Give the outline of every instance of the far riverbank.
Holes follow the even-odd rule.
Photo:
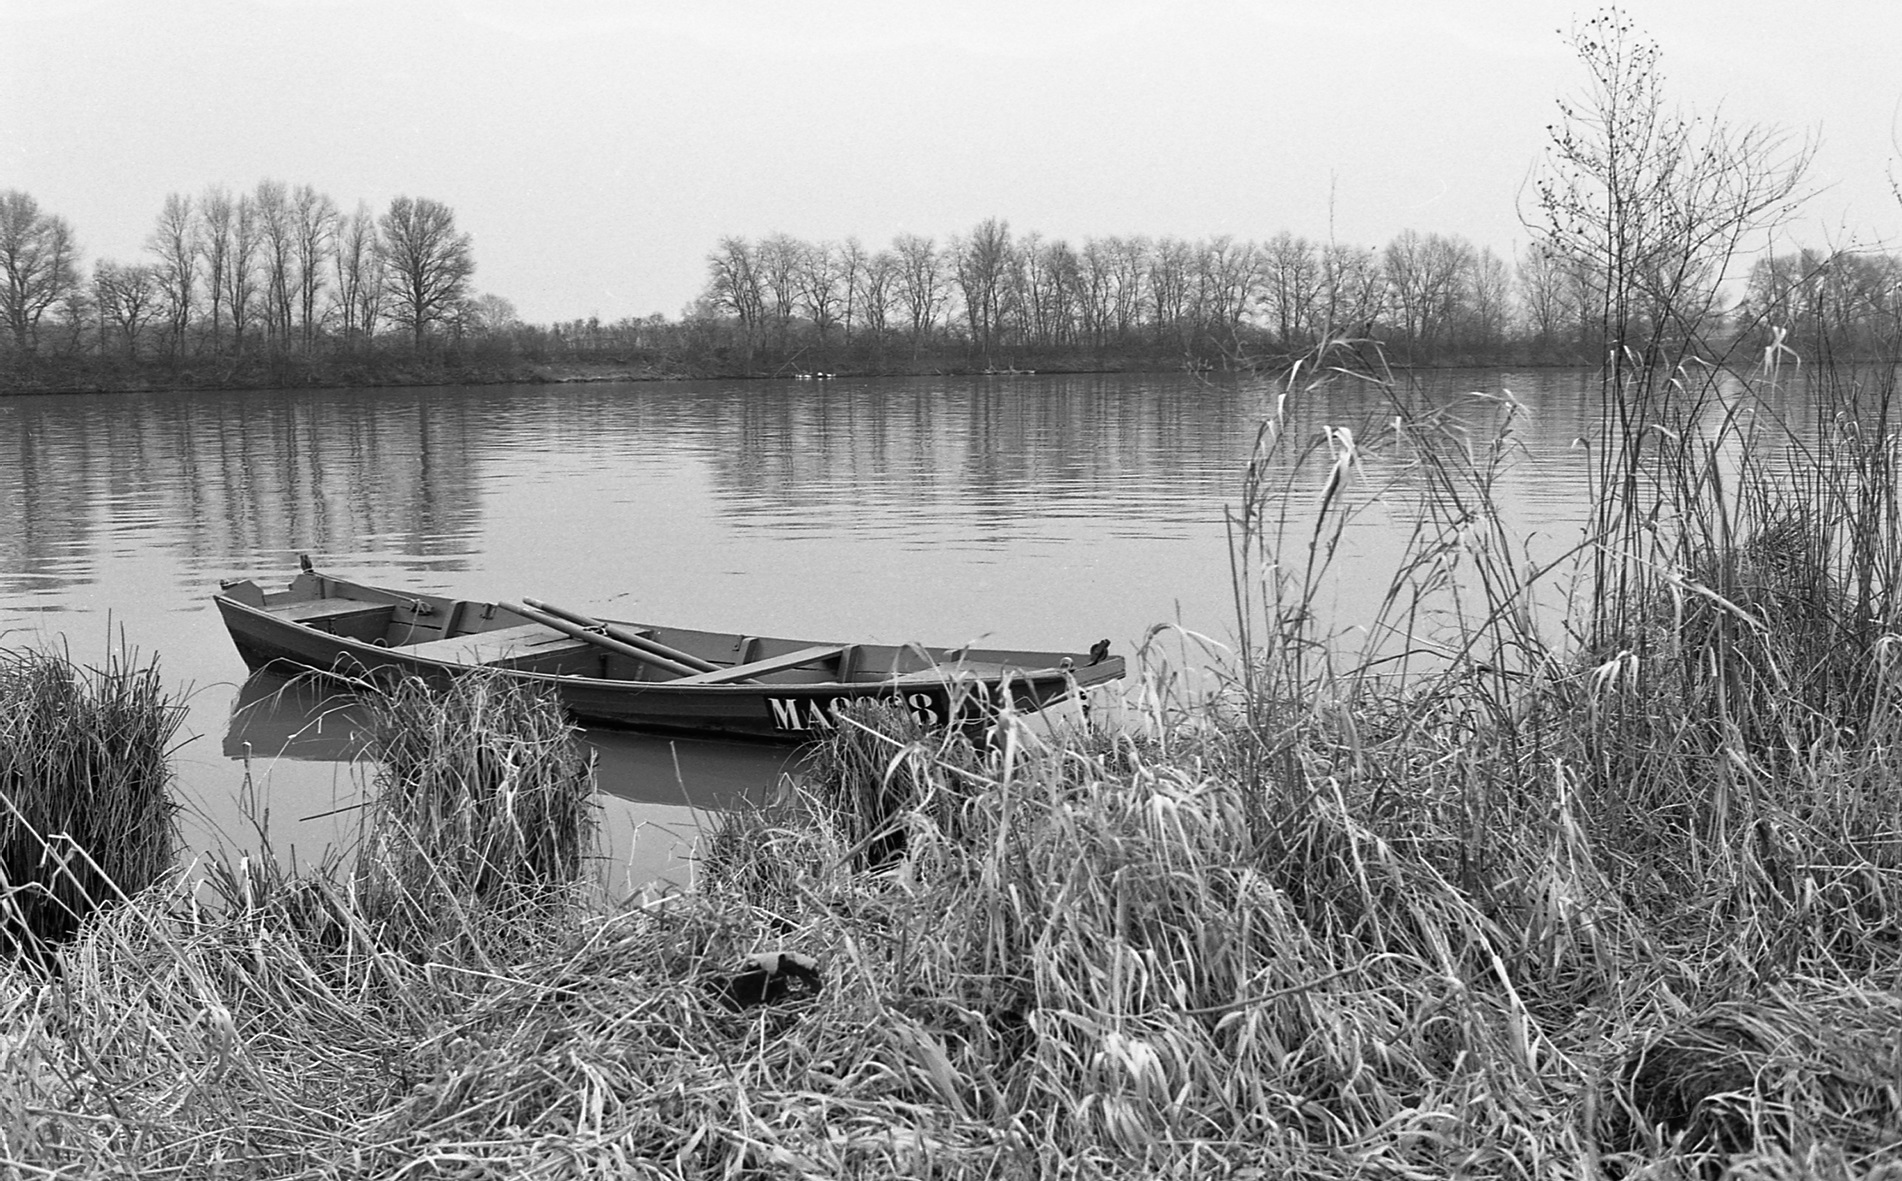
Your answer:
[[[102,359],[95,356],[0,356],[0,394],[124,393],[187,390],[372,388],[670,381],[993,376],[1003,378],[1040,374],[1168,374],[1269,373],[1285,371],[1287,359],[1271,354],[1188,360],[1151,353],[1046,350],[1006,359],[975,358],[964,349],[935,349],[914,355],[858,356],[828,364],[793,361],[769,368],[758,360],[717,354],[687,359],[664,350],[634,349],[551,355],[484,343],[419,352],[393,348],[316,355],[196,356],[180,359]],[[1368,365],[1425,371],[1458,368],[1577,368],[1571,360],[1529,356],[1461,357],[1428,364],[1400,365],[1371,340],[1361,350]]]

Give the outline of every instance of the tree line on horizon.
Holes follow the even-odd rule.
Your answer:
[[[338,373],[375,379],[379,365],[398,373],[420,356],[452,356],[502,377],[518,364],[605,360],[678,376],[736,376],[831,370],[894,372],[1012,368],[1221,368],[1301,354],[1327,338],[1378,340],[1395,362],[1416,364],[1593,363],[1603,320],[1602,267],[1542,241],[1508,261],[1456,234],[1404,230],[1379,249],[1280,233],[1261,241],[1106,235],[1074,244],[992,218],[943,239],[907,233],[874,250],[853,239],[812,242],[784,234],[723,237],[706,257],[706,284],[677,320],[654,316],[525,324],[505,297],[475,293],[473,244],[443,201],[399,196],[378,216],[362,201],[348,214],[315,187],[264,180],[251,190],[167,195],[138,261],[98,260],[87,270],[72,226],[19,190],[0,190],[0,378],[111,370],[183,382],[296,383]],[[1721,345],[1778,328],[1796,349],[1869,352],[1902,314],[1902,257],[1877,252],[1797,250],[1757,259],[1729,307],[1710,292],[1708,316],[1673,330]]]
[[[1200,367],[1300,355],[1328,338],[1376,340],[1398,363],[1596,363],[1604,316],[1603,271],[1592,260],[1542,243],[1524,249],[1512,263],[1456,234],[1404,230],[1380,248],[1312,240],[1283,231],[1263,241],[1102,236],[1074,245],[1033,232],[1013,237],[1006,222],[994,218],[942,241],[905,233],[872,252],[857,240],[809,242],[778,233],[756,240],[727,236],[708,257],[707,286],[687,317],[704,319],[746,365],[796,364],[950,350],[991,366],[1037,357],[1146,357]],[[1827,252],[1805,249],[1763,257],[1750,266],[1735,302],[1724,306],[1721,273],[1698,277],[1711,288],[1692,303],[1711,310],[1697,322],[1659,326],[1718,350],[1778,326],[1790,343],[1854,353],[1875,349],[1902,313],[1902,256],[1848,249]]]

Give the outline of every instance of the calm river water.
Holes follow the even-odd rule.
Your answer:
[[[1237,378],[1096,375],[724,383],[717,382],[0,397],[0,645],[55,644],[92,663],[123,645],[159,659],[165,680],[189,695],[188,741],[177,754],[191,849],[256,844],[239,799],[248,766],[274,842],[307,858],[347,838],[364,773],[350,761],[350,716],[291,698],[233,717],[246,674],[208,599],[222,576],[286,582],[304,552],[323,568],[380,583],[483,599],[533,596],[607,616],[796,636],[1080,649],[1105,636],[1128,655],[1155,623],[1174,622],[1224,640],[1235,634],[1226,516],[1274,388]],[[601,736],[613,873],[632,883],[680,871],[698,808],[717,808],[777,778],[782,750]],[[1571,538],[1584,509],[1582,435],[1596,394],[1586,373],[1473,371],[1433,375],[1443,393],[1509,391],[1528,409],[1506,495],[1524,527]],[[1332,609],[1349,626],[1384,582],[1405,509],[1397,504],[1363,527]],[[1303,433],[1385,417],[1374,391],[1342,386],[1296,400],[1291,413]],[[1321,467],[1297,480],[1289,501],[1296,516],[1311,512]]]

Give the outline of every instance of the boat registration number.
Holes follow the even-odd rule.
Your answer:
[[[871,700],[863,696],[849,695],[829,697],[768,697],[767,701],[775,729],[782,732],[823,732],[835,729],[837,712],[853,702]],[[949,711],[948,701],[943,695],[919,691],[888,699],[909,711],[916,722],[922,726],[933,727],[943,724]]]

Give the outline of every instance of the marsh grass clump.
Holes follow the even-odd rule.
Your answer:
[[[142,663],[128,650],[112,654],[102,666],[81,666],[67,654],[34,649],[0,649],[0,889],[0,959],[35,951],[39,944],[66,941],[93,911],[145,889],[172,868],[175,833],[171,756],[184,715],[183,703],[162,688],[156,662]]]
[[[834,735],[816,749],[809,763],[809,779],[822,804],[832,809],[859,865],[874,870],[891,867],[904,857],[913,822],[932,824],[956,834],[963,796],[953,768],[974,766],[978,758],[969,737],[954,729],[931,732],[900,705],[872,701],[852,704],[839,711]]]
[[[1114,1176],[1113,1158],[1160,1161],[1193,1142],[1219,1162],[1286,1163],[1342,1151],[1350,1129],[1394,1118],[1434,1089],[1434,1075],[1498,1050],[1512,1005],[1493,980],[1486,998],[1447,993],[1448,969],[1485,976],[1491,925],[1428,864],[1388,847],[1330,798],[1258,798],[1244,779],[1197,775],[1133,739],[1106,744],[1078,735],[1007,762],[997,750],[975,765],[920,761],[920,788],[959,801],[959,830],[915,825],[901,871],[871,895],[853,865],[821,856],[775,859],[805,868],[791,925],[822,934],[851,914],[850,930],[885,927],[879,950],[861,948],[860,1006],[868,985],[892,1016],[878,1056],[906,1067],[932,1101],[967,1122],[1019,1121],[1028,1158],[1050,1166],[1074,1153],[1103,1154],[1095,1164]],[[829,806],[812,811],[809,841],[841,848],[859,824]],[[885,767],[912,746],[901,724],[882,736],[873,718],[862,735],[832,741],[862,757],[869,737],[882,737]],[[1426,1018],[1446,1005],[1481,1016],[1475,1026]],[[1409,1035],[1410,1013],[1429,1022]]]
[[[370,754],[375,770],[356,873],[366,909],[423,940],[454,927],[468,913],[491,914],[563,894],[577,884],[593,847],[597,821],[592,769],[575,738],[577,731],[553,696],[502,675],[475,673],[438,687],[411,677],[370,695]]]

